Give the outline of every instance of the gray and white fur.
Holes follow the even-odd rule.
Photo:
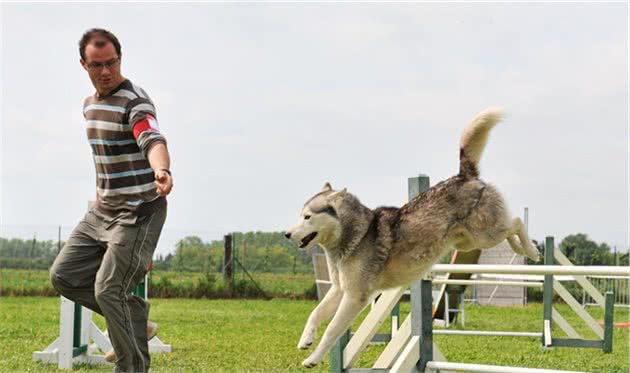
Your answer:
[[[321,362],[325,354],[367,304],[383,290],[408,285],[419,278],[446,253],[452,249],[465,251],[490,248],[507,239],[513,251],[537,261],[540,255],[529,239],[521,218],[511,216],[503,198],[495,187],[479,179],[479,162],[490,131],[501,118],[502,112],[498,109],[488,109],[478,114],[464,130],[460,146],[460,169],[457,175],[439,183],[401,207],[381,207],[371,210],[345,189],[336,191],[327,182],[322,190],[307,201],[302,209],[298,223],[287,231],[286,236],[304,249],[309,249],[318,244],[324,249],[332,282],[332,286],[324,298],[310,314],[297,348],[306,349],[314,342],[320,324],[334,315],[318,346],[302,365],[312,367]]]

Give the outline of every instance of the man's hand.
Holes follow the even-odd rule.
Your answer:
[[[157,187],[156,191],[161,197],[165,197],[171,192],[173,185],[173,178],[169,173],[164,170],[159,170],[155,171],[155,182]]]

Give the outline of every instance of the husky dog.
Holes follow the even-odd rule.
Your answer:
[[[325,354],[372,298],[385,289],[406,286],[418,279],[450,249],[467,251],[494,247],[505,239],[515,252],[538,262],[539,254],[531,242],[520,218],[511,216],[504,200],[496,188],[479,179],[478,165],[490,131],[501,118],[502,112],[498,109],[489,109],[478,114],[464,130],[460,146],[460,169],[457,175],[439,183],[401,207],[380,207],[372,211],[344,189],[336,191],[328,184],[304,204],[298,223],[287,231],[285,236],[307,251],[318,243],[324,249],[333,286],[310,315],[298,344],[298,349],[307,349],[314,341],[320,324],[335,314],[316,349],[302,364],[309,369],[321,362]]]

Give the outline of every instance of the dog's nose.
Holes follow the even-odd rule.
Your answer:
[[[286,234],[285,232],[285,237],[288,239],[290,239],[291,235],[291,233],[287,232]]]

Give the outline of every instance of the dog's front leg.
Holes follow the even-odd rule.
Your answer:
[[[319,344],[313,353],[302,363],[305,367],[309,368],[313,367],[322,361],[326,353],[341,335],[346,330],[350,327],[352,322],[366,305],[368,301],[366,297],[360,297],[349,295],[347,292],[343,294],[339,307],[332,320],[328,326]]]
[[[322,322],[329,319],[335,312],[339,306],[343,294],[339,286],[333,285],[328,291],[318,306],[314,309],[310,315],[298,344],[298,349],[307,349],[312,344],[316,337],[318,328]]]

